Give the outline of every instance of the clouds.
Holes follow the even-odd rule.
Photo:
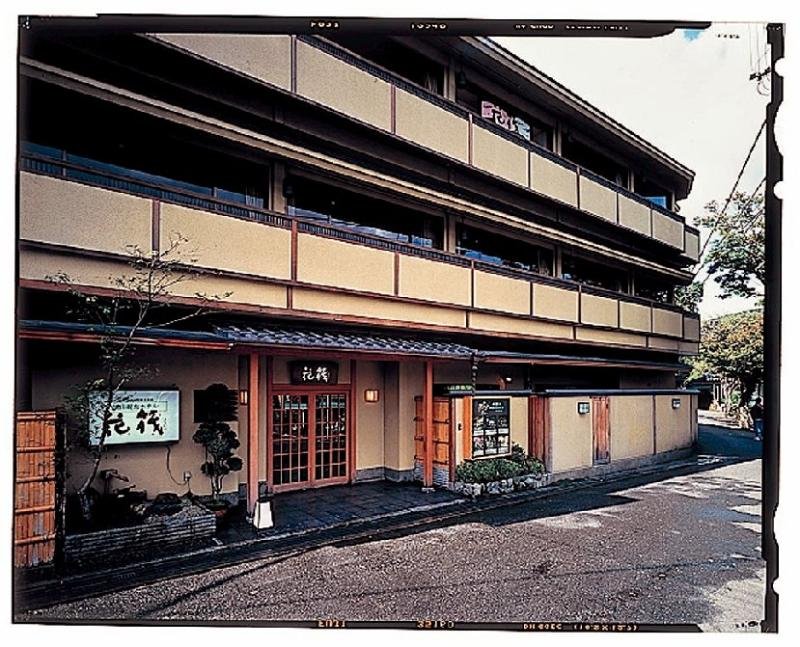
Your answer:
[[[669,36],[652,39],[616,38],[495,38],[499,43],[569,88],[696,172],[692,194],[679,205],[688,222],[711,200],[723,201],[727,196],[756,133],[765,117],[769,98],[758,93],[755,81],[749,80],[756,59],[762,55],[761,68],[767,62],[765,24],[716,23],[706,30],[678,30]],[[740,182],[740,190],[750,193],[765,175],[765,139],[763,135]],[[719,300],[712,281],[708,281],[701,314],[707,317],[748,307],[741,299]],[[761,36],[754,38],[756,28]]]

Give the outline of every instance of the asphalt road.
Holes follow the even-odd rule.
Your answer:
[[[427,619],[475,622],[563,622],[698,623],[704,630],[757,631],[763,612],[765,567],[760,552],[761,474],[760,445],[748,434],[723,428],[700,427],[701,455],[691,473],[659,480],[653,476],[633,485],[607,484],[501,510],[480,513],[449,526],[356,544],[329,546],[251,562],[30,612],[26,619],[98,621],[124,618],[130,620],[307,620],[330,618],[353,620],[412,620]],[[735,457],[736,463],[721,464],[709,456]]]

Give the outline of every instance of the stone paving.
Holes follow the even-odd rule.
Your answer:
[[[282,493],[273,498],[273,529],[257,531],[244,519],[244,511],[240,510],[220,528],[217,538],[225,544],[287,532],[299,532],[344,524],[380,516],[392,516],[432,507],[444,507],[461,502],[463,498],[445,490],[423,492],[419,484],[380,481]]]

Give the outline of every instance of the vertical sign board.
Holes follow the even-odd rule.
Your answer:
[[[510,437],[510,398],[499,398],[497,399],[473,399],[472,422],[472,456],[477,457],[507,454],[511,452]]]
[[[179,415],[180,401],[178,390],[119,390],[115,396],[108,419],[106,445],[136,444],[145,443],[176,442],[180,437]],[[106,394],[94,391],[89,398],[89,421],[90,443],[99,444],[103,429],[103,416]]]

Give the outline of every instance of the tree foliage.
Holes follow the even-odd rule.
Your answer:
[[[763,297],[765,281],[765,237],[764,194],[749,195],[735,192],[726,210],[714,200],[706,206],[706,212],[697,218],[697,224],[710,228],[715,232],[703,259],[708,273],[721,288],[720,298],[737,297]]]
[[[750,310],[720,317],[703,322],[698,356],[689,360],[693,369],[688,379],[694,379],[706,376],[715,376],[733,386],[741,395],[739,400],[742,406],[746,406],[764,374],[763,327],[763,313],[759,310]]]
[[[702,282],[696,281],[686,286],[680,286],[675,289],[675,304],[690,312],[695,313],[699,313],[699,305],[702,300],[704,291]]]

